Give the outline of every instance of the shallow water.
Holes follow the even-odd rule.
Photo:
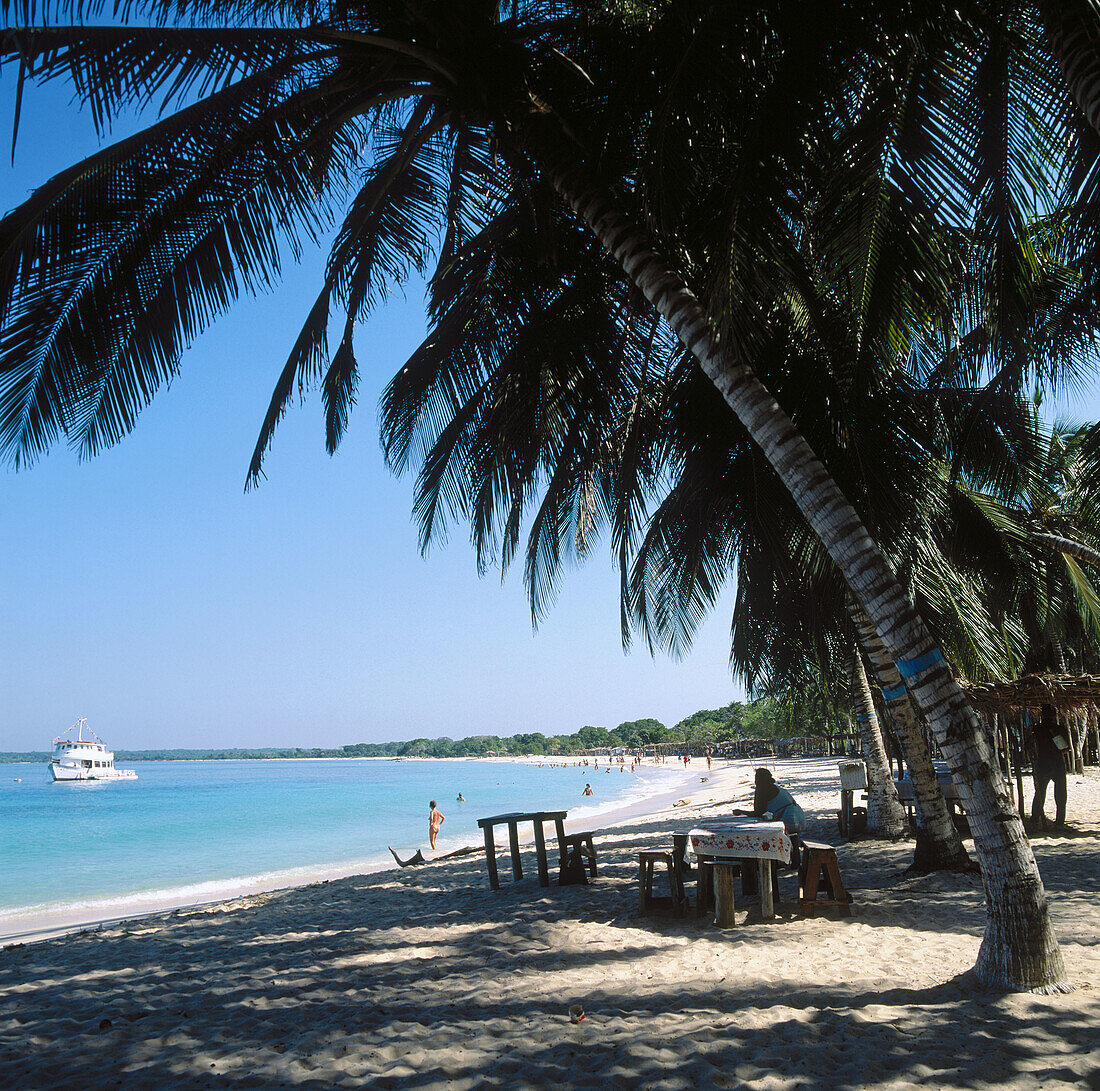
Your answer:
[[[567,809],[571,818],[583,818],[627,804],[652,792],[664,770],[645,768],[636,773],[500,761],[324,760],[131,762],[137,781],[53,784],[44,765],[0,764],[0,932],[6,920],[95,908],[99,902],[124,900],[138,910],[144,903],[210,900],[241,885],[290,886],[326,868],[373,869],[393,862],[385,847],[391,844],[403,855],[427,844],[428,802],[435,798],[446,818],[438,844],[439,851],[482,842],[476,818],[514,810]],[[595,797],[582,798],[585,782],[592,782]],[[455,802],[460,790],[468,802]]]

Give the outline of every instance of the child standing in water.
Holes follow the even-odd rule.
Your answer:
[[[430,800],[429,827],[429,835],[430,847],[434,851],[436,847],[436,840],[441,824],[445,821],[445,817],[437,808],[437,804],[435,800]]]

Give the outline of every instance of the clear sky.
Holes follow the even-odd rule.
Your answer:
[[[311,254],[275,295],[241,302],[186,353],[180,377],[145,410],[133,433],[116,447],[84,463],[63,446],[24,472],[0,472],[0,749],[42,749],[80,715],[114,747],[335,746],[358,741],[530,731],[552,734],[653,716],[670,725],[692,712],[744,696],[727,669],[731,595],[700,632],[693,655],[680,663],[637,646],[626,656],[619,638],[618,578],[606,548],[565,576],[558,604],[534,634],[518,566],[502,584],[498,572],[479,580],[465,528],[455,528],[450,543],[421,558],[411,517],[412,481],[393,478],[383,465],[374,406],[382,388],[422,337],[422,291],[414,287],[362,328],[356,349],[365,371],[349,433],[336,457],[326,456],[321,405],[316,394],[283,421],[266,464],[268,481],[245,495],[244,473],[274,382],[319,286],[323,255]],[[55,172],[96,147],[90,124],[59,89],[27,87],[14,166],[0,166],[0,205],[6,212]],[[6,71],[0,85],[0,119],[12,118],[13,81]]]

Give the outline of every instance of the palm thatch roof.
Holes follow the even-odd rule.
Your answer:
[[[1002,713],[1038,709],[1044,705],[1051,705],[1064,711],[1100,703],[1100,675],[1044,674],[1032,674],[1004,682],[972,683],[960,682],[973,708],[980,713]]]

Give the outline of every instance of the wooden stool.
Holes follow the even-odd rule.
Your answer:
[[[674,916],[682,916],[685,908],[685,901],[682,880],[678,872],[673,851],[643,851],[638,853],[639,865],[639,913],[646,914],[653,908],[663,907],[667,899],[654,897],[652,889],[654,864],[664,862],[667,871],[671,896],[670,901]]]
[[[564,853],[560,866],[559,886],[587,883],[589,874],[593,878],[597,876],[596,853],[593,842],[593,832],[587,831],[566,836],[564,843]]]
[[[800,913],[811,918],[819,907],[836,907],[842,916],[851,917],[850,903],[851,898],[844,888],[840,873],[836,849],[828,844],[805,840],[802,843],[801,864],[799,876],[800,900]],[[827,898],[819,900],[817,896],[822,879]]]

